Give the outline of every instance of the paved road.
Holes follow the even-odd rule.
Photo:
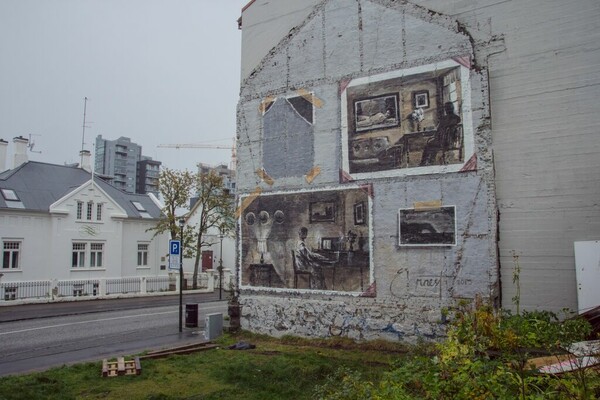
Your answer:
[[[218,300],[218,293],[215,301],[213,296],[184,295],[184,303],[199,303],[199,328],[186,328],[184,319],[184,332],[179,333],[178,328],[179,301],[177,296],[68,303],[62,303],[54,310],[50,307],[57,304],[44,304],[10,307],[0,307],[1,320],[0,325],[0,376],[23,373],[68,364],[134,354],[147,350],[153,350],[204,341],[204,318],[206,314],[220,312],[226,315],[228,302]]]
[[[39,318],[44,318],[52,316],[60,316],[116,310],[138,309],[161,306],[162,305],[179,305],[179,295],[168,295],[99,300],[101,299],[61,302],[18,305],[17,306],[3,305],[0,306],[0,323],[5,322]],[[209,293],[184,293],[183,298],[184,308],[186,303],[200,303],[210,301],[215,301],[219,299],[219,293],[217,291]],[[226,293],[222,293],[222,298],[226,299]]]

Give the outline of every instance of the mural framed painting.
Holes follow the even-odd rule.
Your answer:
[[[385,94],[385,95],[363,98],[354,100],[354,113],[356,132],[365,132],[373,130],[394,127],[400,125],[400,120],[398,114],[398,93]]]
[[[357,225],[361,225],[365,224],[365,206],[364,202],[359,202],[354,205],[354,224]]]
[[[336,202],[325,201],[327,202],[311,202],[309,206],[309,222],[312,223],[331,222],[335,222],[335,216]]]
[[[423,108],[429,108],[429,91],[427,90],[423,90],[421,91],[417,91],[413,92],[413,105],[414,109]]]
[[[455,246],[457,237],[456,218],[456,206],[444,206],[437,208],[431,208],[417,209],[413,208],[399,209],[398,215],[399,231],[399,246]]]
[[[277,291],[309,290],[355,294],[363,293],[373,281],[371,256],[372,250],[370,227],[372,202],[368,192],[358,186],[331,188],[310,191],[296,191],[261,194],[250,202],[239,217],[239,270],[240,288],[259,288]],[[244,202],[245,196],[240,196],[240,205]]]
[[[435,63],[358,78],[342,83],[341,97],[342,155],[342,169],[356,179],[452,172],[459,171],[474,153],[471,101],[470,69],[453,59]]]

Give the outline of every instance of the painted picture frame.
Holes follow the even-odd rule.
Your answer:
[[[430,107],[429,96],[429,91],[427,90],[423,90],[421,91],[417,91],[413,92],[413,105],[415,109],[420,108],[425,109]]]
[[[382,129],[400,126],[399,106],[399,93],[390,93],[383,95],[358,99],[354,101],[355,132],[360,133],[378,129]]]
[[[365,212],[365,206],[364,202],[359,202],[355,204],[354,205],[354,224],[357,225],[363,225],[366,223]]]
[[[309,222],[312,223],[331,222],[335,222],[335,217],[336,207],[334,202],[330,201],[322,201],[320,202],[311,202],[309,206]]]
[[[414,209],[414,208],[400,209],[398,214],[399,222],[399,246],[455,246],[457,237],[456,218],[456,206],[445,206],[438,208]]]

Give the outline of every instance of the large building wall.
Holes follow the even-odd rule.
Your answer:
[[[240,196],[239,278],[243,328],[275,335],[296,334],[309,336],[344,335],[356,338],[401,338],[434,337],[442,333],[443,309],[452,307],[457,299],[481,296],[497,299],[496,211],[485,51],[452,19],[412,5],[388,1],[331,0],[319,3],[292,33],[275,46],[243,83],[238,111],[238,192]],[[450,119],[458,142],[456,149],[434,150],[432,158],[425,156]],[[306,267],[313,275],[294,275],[303,248],[310,248],[331,262]],[[417,102],[425,114],[421,122],[409,120]],[[456,115],[443,114],[448,102]],[[305,239],[300,233],[306,227]]]
[[[498,234],[499,263],[502,277],[502,306],[513,307],[513,298],[517,292],[512,277],[516,257],[521,268],[520,283],[520,301],[523,308],[542,308],[557,311],[564,307],[577,309],[577,296],[573,242],[581,240],[598,240],[600,236],[600,208],[597,200],[600,196],[600,178],[598,171],[600,144],[598,137],[600,115],[595,97],[600,79],[600,32],[597,22],[600,16],[600,4],[595,0],[562,1],[530,0],[526,2],[499,0],[454,1],[440,0],[415,0],[410,2],[443,14],[460,23],[470,34],[480,53],[477,58],[486,65],[489,79],[496,194],[499,211]],[[267,7],[267,0],[257,0],[244,14],[242,60],[242,78],[246,77],[290,29],[300,24],[319,0],[294,0],[295,12]],[[251,39],[261,31],[267,31],[278,33],[257,41]]]

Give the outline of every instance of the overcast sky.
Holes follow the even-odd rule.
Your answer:
[[[230,161],[230,150],[157,148],[158,143],[209,143],[217,145],[231,145],[236,129],[236,107],[239,91],[241,33],[235,23],[248,0],[0,0],[0,138],[9,142],[6,167],[12,167],[12,139],[16,136],[32,137],[35,147],[28,154],[30,160],[60,164],[78,162],[82,145],[84,98],[88,97],[84,148],[94,153],[94,144],[97,134],[111,140],[124,136],[141,145],[143,154],[163,162],[169,168],[194,170],[197,162],[216,164]]]

